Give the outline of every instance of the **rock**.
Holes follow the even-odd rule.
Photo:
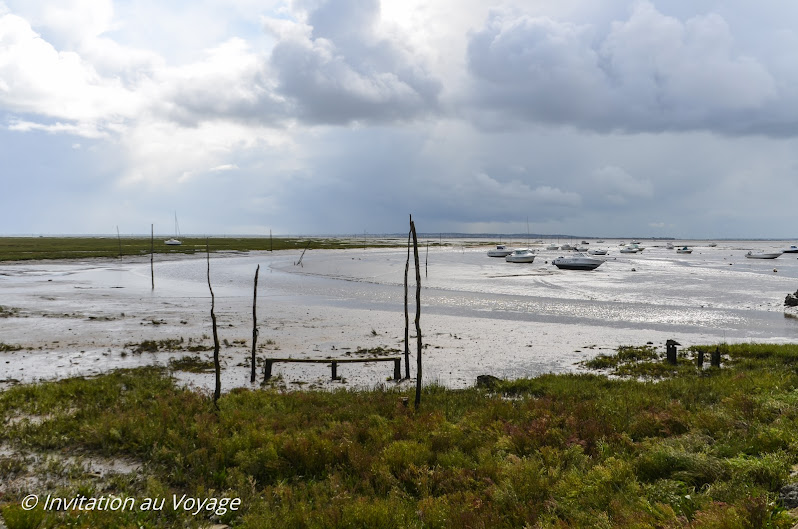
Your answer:
[[[477,378],[476,386],[485,388],[490,389],[494,388],[497,384],[501,382],[500,378],[490,375],[478,375]]]
[[[797,291],[793,294],[787,294],[786,299],[785,297],[784,305],[787,307],[794,307],[798,306],[798,291]]]
[[[784,313],[785,317],[798,318],[798,307],[790,306],[788,306],[784,308]]]
[[[786,509],[792,509],[798,507],[798,483],[791,483],[782,487],[779,494],[779,498]]]

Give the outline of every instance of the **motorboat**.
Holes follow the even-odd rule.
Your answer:
[[[689,248],[686,246],[683,247],[676,250],[676,253],[683,254],[691,254],[693,250]]]
[[[711,247],[716,247],[717,245],[717,243],[716,243],[712,242],[714,243],[709,243],[708,246]]]
[[[549,244],[546,248],[548,250],[558,250],[559,248],[559,246],[552,243],[553,244]]]
[[[561,249],[564,250],[568,251],[569,250],[574,250],[574,246],[573,246],[569,244],[565,244],[561,246]]]
[[[576,253],[568,257],[559,257],[551,262],[559,269],[574,270],[591,270],[595,269],[605,262],[603,259],[588,256],[583,253]]]
[[[783,249],[783,253],[798,253],[798,246],[794,245],[791,245],[790,247],[784,250]]]
[[[669,241],[666,245],[666,249],[670,249],[671,250],[675,248],[675,246],[670,242]]]
[[[575,248],[575,251],[580,252],[588,252],[588,247],[583,245],[580,245]]]
[[[750,251],[746,253],[746,258],[759,259],[774,259],[780,256],[784,252],[778,251],[780,252],[766,252],[754,253]]]
[[[639,248],[632,246],[624,246],[620,250],[619,249],[620,253],[634,254],[640,252]]]
[[[513,249],[509,249],[504,245],[497,245],[495,249],[488,250],[487,255],[490,257],[505,257],[513,253]]]
[[[535,255],[533,251],[527,248],[523,248],[521,249],[516,249],[511,253],[505,257],[506,262],[519,263],[531,263],[534,261]]]
[[[588,251],[589,256],[590,255],[607,255],[608,251],[605,249],[592,249]]]

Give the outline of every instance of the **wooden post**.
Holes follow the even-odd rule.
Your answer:
[[[704,363],[705,355],[705,351],[701,349],[698,353],[697,360],[697,367],[702,370]]]
[[[154,290],[154,224],[151,224],[151,286],[152,290]]]
[[[401,377],[401,359],[395,359],[394,362],[394,381],[399,381]]]
[[[421,397],[422,369],[422,338],[420,326],[420,317],[421,305],[420,301],[421,291],[421,286],[417,238],[416,230],[411,215],[410,220],[410,227],[413,241],[414,253],[414,260],[416,276],[416,305],[415,324],[417,336],[417,374],[416,381],[415,410],[419,409]]]
[[[270,228],[270,252],[273,251],[273,244],[272,235],[272,231]]]
[[[407,256],[404,279],[404,305],[405,327],[405,337],[404,341],[405,349],[405,378],[410,379],[409,362],[409,325],[408,302],[408,281],[409,267],[410,253],[411,231],[408,232]]]
[[[677,351],[676,346],[680,344],[674,340],[670,339],[666,341],[666,352],[667,362],[672,365],[677,365]]]
[[[256,378],[256,345],[258,334],[256,310],[257,290],[259,270],[259,264],[256,269],[254,283],[253,306],[253,334],[252,339],[251,362],[251,383],[254,383]]]
[[[264,359],[264,382],[268,381],[271,378],[272,374],[272,360],[268,359]]]
[[[339,380],[339,378],[337,372],[337,362],[333,361],[331,363],[331,369],[332,381]]]
[[[429,245],[429,241],[427,241],[426,247],[425,266],[425,278],[429,277],[428,276],[428,261]]]
[[[215,304],[215,299],[210,280],[210,271],[209,248],[208,240],[206,236],[207,279],[212,301],[210,313],[211,315],[214,345],[214,353],[213,357],[214,361],[215,376],[214,405],[218,411],[218,400],[220,397],[221,389],[219,352],[220,348],[217,330],[217,322],[214,310]]]
[[[119,249],[119,256],[121,259],[122,254],[122,250],[121,239],[118,226],[117,224],[116,229],[118,237]]]
[[[715,351],[711,353],[711,366],[714,367],[720,368],[721,366],[721,354],[720,349],[716,347]]]

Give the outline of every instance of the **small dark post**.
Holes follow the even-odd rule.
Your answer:
[[[119,256],[121,259],[122,254],[122,250],[121,239],[118,226],[116,226],[117,236],[118,236],[119,250]]]
[[[718,347],[711,353],[711,366],[714,367],[720,368],[721,366],[721,353]]]
[[[272,235],[272,231],[270,228],[270,252],[273,251],[273,242]]]
[[[259,264],[256,269],[254,284],[253,307],[253,338],[251,356],[251,383],[254,383],[256,378],[256,345],[258,334],[256,310],[257,289],[259,270]]]
[[[705,351],[701,349],[698,353],[697,360],[697,367],[702,370],[704,363],[705,355]]]
[[[429,277],[428,276],[428,261],[429,245],[429,241],[427,241],[426,249],[425,262],[425,278]]]
[[[399,381],[401,377],[401,360],[402,359],[398,358],[394,360],[394,381]]]
[[[264,382],[268,381],[271,378],[272,374],[272,360],[268,359],[265,359],[264,364]]]
[[[152,290],[154,290],[154,224],[151,224],[151,280]]]
[[[677,351],[676,346],[681,345],[674,340],[670,339],[666,341],[666,354],[667,362],[672,365],[677,365]]]
[[[339,377],[337,373],[337,362],[333,361],[331,363],[331,371],[332,379],[333,381],[338,380],[339,380]]]

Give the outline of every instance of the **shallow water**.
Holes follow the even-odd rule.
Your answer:
[[[421,248],[422,332],[429,349],[425,365],[426,379],[457,387],[471,384],[478,373],[512,377],[573,369],[575,362],[623,344],[661,343],[673,337],[683,344],[750,341],[782,343],[798,339],[798,320],[783,317],[783,297],[798,288],[798,254],[785,254],[774,260],[745,259],[745,252],[788,247],[789,241],[719,241],[716,248],[698,242],[688,256],[665,249],[665,242],[648,243],[641,254],[619,254],[618,240],[596,245],[611,250],[606,262],[594,271],[562,271],[549,263],[564,252],[538,248],[534,264],[513,264],[486,255],[487,246],[469,247],[475,241],[455,241],[443,248]],[[0,318],[1,342],[19,344],[35,351],[13,353],[13,360],[0,363],[0,379],[31,380],[30,371],[44,378],[102,371],[125,342],[206,332],[209,301],[205,256],[156,257],[156,289],[151,289],[149,259],[16,263],[0,265],[0,304],[20,309],[28,318]],[[211,255],[211,278],[226,335],[243,339],[248,337],[255,266],[261,265],[258,294],[259,318],[267,328],[261,334],[273,336],[282,347],[277,355],[312,356],[347,347],[393,346],[400,349],[403,332],[403,283],[406,249],[307,250],[301,267],[294,264],[300,252]],[[347,368],[351,384],[372,385],[386,376],[384,365],[362,369]],[[279,369],[288,376],[323,381],[328,368],[287,364]],[[164,362],[164,358],[127,356],[113,360],[114,366]],[[412,323],[414,302],[414,273],[411,261],[410,302]],[[246,352],[241,348],[230,355],[229,368]],[[245,385],[245,374],[239,374],[236,384]],[[153,327],[152,320],[160,320],[165,324]],[[198,376],[186,378],[203,385]],[[47,369],[57,360],[59,369]]]

